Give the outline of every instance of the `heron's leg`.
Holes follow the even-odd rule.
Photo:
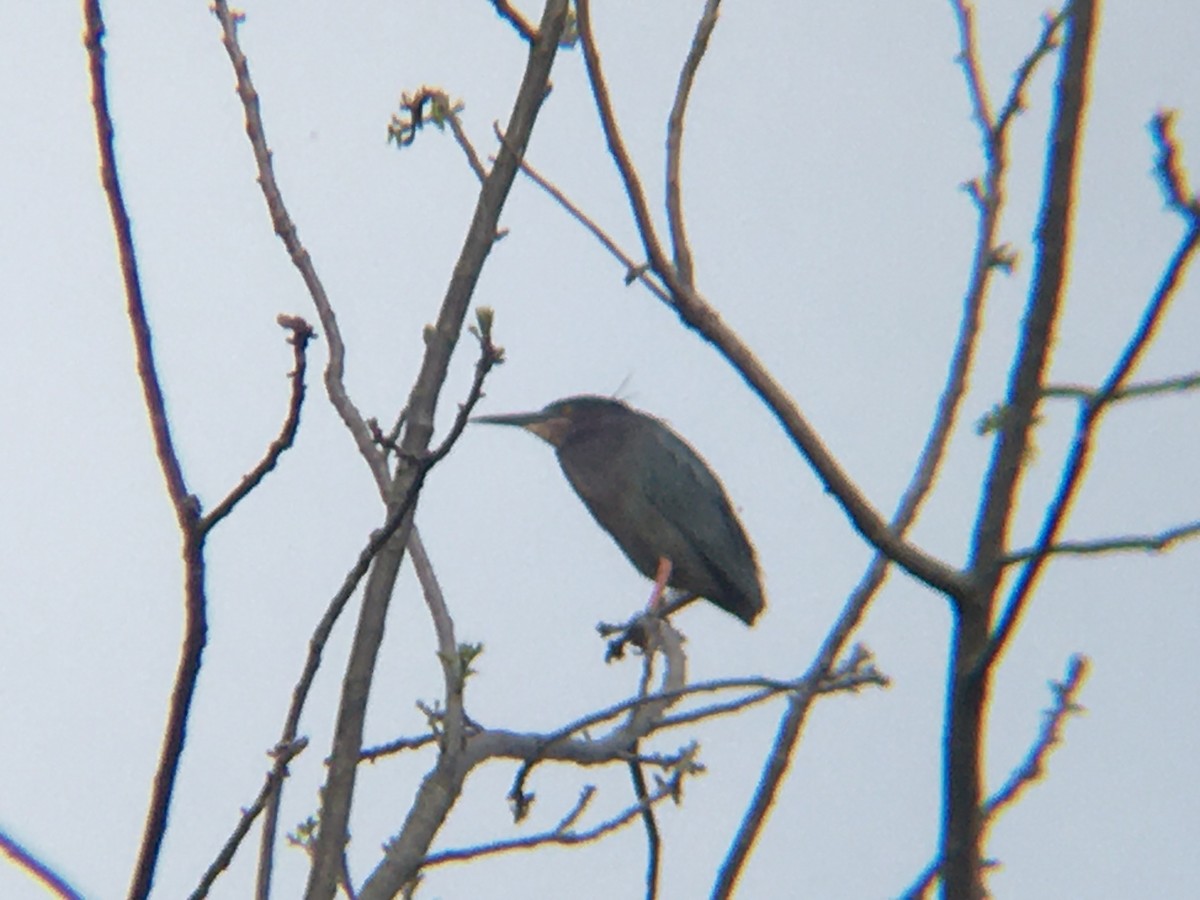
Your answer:
[[[659,558],[656,572],[654,589],[647,605],[649,610],[656,611],[661,602],[673,569],[671,560],[664,556]]]

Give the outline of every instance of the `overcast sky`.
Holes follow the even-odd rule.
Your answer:
[[[179,543],[144,417],[106,204],[100,189],[79,10],[69,3],[29,3],[0,30],[0,266],[6,338],[0,361],[0,824],[92,897],[122,897],[137,850],[182,630]],[[975,211],[959,185],[983,171],[948,2],[830,3],[728,2],[695,89],[684,162],[686,201],[700,288],[773,370],[876,506],[890,511],[907,481],[945,371],[971,254]],[[348,345],[347,385],[362,412],[390,422],[404,402],[476,198],[477,184],[449,136],[430,131],[400,153],[384,137],[400,93],[433,83],[465,102],[464,124],[483,154],[494,151],[490,123],[507,119],[527,50],[484,0],[338,4],[247,0],[243,35],[285,199],[331,296]],[[752,630],[705,603],[681,615],[693,678],[803,672],[871,554],[748,387],[534,186],[519,180],[474,300],[496,308],[496,338],[509,355],[487,384],[486,413],[530,409],[575,392],[616,393],[671,422],[720,472],[760,552],[769,608]],[[995,681],[987,764],[993,789],[1027,751],[1072,652],[1092,657],[1086,716],[1071,721],[1043,782],[997,825],[987,851],[1003,865],[990,879],[996,897],[1185,898],[1198,881],[1200,731],[1192,657],[1200,639],[1200,542],[1167,553],[1055,562]],[[190,489],[211,506],[252,466],[279,428],[292,359],[276,314],[316,315],[266,216],[218,28],[205,1],[106,3],[112,103],[118,150],[167,399]],[[209,541],[210,637],[159,875],[158,897],[186,896],[260,786],[312,628],[382,511],[369,474],[320,388],[326,345],[318,340],[298,445]],[[637,664],[606,666],[592,625],[631,614],[649,589],[569,490],[548,447],[523,433],[474,428],[429,479],[418,518],[462,639],[486,644],[466,696],[469,714],[489,726],[547,730],[628,695]],[[893,687],[821,701],[742,884],[743,898],[879,898],[896,894],[932,859],[939,829],[942,710],[949,614],[943,598],[896,574],[860,630]],[[1095,384],[1118,355],[1182,230],[1152,178],[1151,114],[1172,106],[1194,183],[1200,183],[1200,18],[1185,0],[1106,3],[1095,63],[1069,292],[1052,379]],[[1021,254],[1016,274],[996,282],[961,428],[915,538],[929,551],[961,565],[991,444],[971,428],[1000,398],[1027,288],[1054,60],[1034,79],[1015,137],[1004,238]],[[1107,417],[1067,536],[1081,539],[1160,530],[1199,517],[1200,398],[1192,394],[1121,406]],[[722,724],[662,736],[653,747],[669,753],[696,737],[709,772],[690,783],[682,806],[662,809],[664,898],[704,897],[757,778],[782,708],[776,703]],[[663,133],[679,70],[702,3],[597,2],[596,30],[627,139],[660,210]],[[422,897],[641,897],[645,840],[637,826],[598,846],[505,857],[430,873]],[[633,252],[637,242],[575,50],[561,52],[528,156]],[[482,769],[436,844],[445,849],[553,825],[588,783],[601,787],[590,822],[630,803],[626,770],[538,769],[532,820],[513,827],[505,801],[513,765]],[[425,607],[407,565],[395,601],[366,730],[369,744],[424,730],[415,700],[436,701],[442,684]],[[361,880],[401,821],[431,755],[419,752],[363,770],[349,863]],[[301,729],[313,744],[293,768],[282,813],[289,829],[315,811],[352,615],[337,629]],[[997,99],[1040,31],[1041,2],[981,2],[982,63]],[[1075,408],[1047,403],[1013,538],[1026,544],[1056,483]],[[1136,377],[1168,377],[1200,369],[1200,291],[1189,279]],[[444,428],[469,383],[474,358],[469,338],[457,353],[437,421]],[[300,851],[280,847],[276,896],[298,897],[308,866]],[[249,897],[255,846],[240,854],[212,896]],[[39,897],[23,874],[0,865],[0,896]]]

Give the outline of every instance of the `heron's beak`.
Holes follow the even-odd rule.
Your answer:
[[[535,412],[471,417],[470,421],[474,423],[514,426],[526,429],[554,446],[558,446],[568,424],[565,418],[547,418],[544,412]]]

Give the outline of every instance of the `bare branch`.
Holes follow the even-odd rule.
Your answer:
[[[456,141],[464,153],[470,166],[481,183],[486,179],[487,173],[474,147],[462,126],[459,116],[455,113],[451,112],[447,118]]]
[[[1158,150],[1156,169],[1168,205],[1186,219],[1195,224],[1200,215],[1200,199],[1189,190],[1187,174],[1178,163],[1179,152],[1173,129],[1175,112],[1164,109],[1155,115],[1150,124],[1151,133]]]
[[[1171,302],[1200,243],[1200,217],[1183,210],[1189,228],[1178,245],[1144,311],[1138,326],[1104,382],[1095,394],[1081,409],[1072,443],[1055,496],[1047,508],[1031,555],[1006,600],[1002,616],[990,639],[986,654],[979,663],[980,668],[990,665],[1003,651],[1022,615],[1037,579],[1052,548],[1059,543],[1059,535],[1088,465],[1093,435],[1101,417],[1121,390],[1151,341]]]
[[[462,250],[452,273],[436,322],[425,330],[425,354],[407,403],[408,416],[400,450],[402,465],[388,491],[389,509],[422,479],[426,467],[420,463],[431,441],[435,409],[476,283],[495,242],[499,218],[546,93],[551,68],[568,13],[568,0],[548,0],[534,41],[506,132],[509,138],[483,184]],[[329,900],[336,889],[338,864],[345,845],[368,700],[393,585],[408,535],[407,524],[372,568],[348,662],[319,818],[320,825],[308,892],[309,900]],[[405,826],[361,891],[362,900],[394,895],[415,875],[416,867],[459,794],[465,772],[455,757],[443,752],[434,771],[424,780]]]
[[[535,766],[546,760],[572,761],[586,766],[632,759],[638,741],[654,732],[664,715],[686,688],[686,658],[682,649],[682,637],[669,622],[656,616],[649,615],[644,618],[645,655],[639,689],[635,698],[617,705],[628,712],[625,721],[603,737],[594,739],[586,735],[579,740],[571,740],[569,736],[588,727],[580,722],[591,720],[598,723],[613,717],[609,710],[578,721],[547,735],[519,734],[497,730],[484,732],[472,737],[470,750],[471,758],[480,761],[491,758],[510,758],[524,761],[515,778],[509,796],[517,821],[524,817],[534,797],[523,790],[525,782]],[[667,664],[659,693],[652,692],[650,686],[656,652],[662,652]]]
[[[1063,24],[1071,13],[1070,0],[1068,0],[1057,14],[1044,16],[1042,33],[1034,49],[1022,62],[1015,72],[1012,86],[995,122],[994,129],[998,132],[1004,132],[1013,118],[1025,109],[1024,92],[1038,65],[1059,47],[1058,34]]]
[[[1174,544],[1200,535],[1200,521],[1195,521],[1154,534],[1132,535],[1087,541],[1061,541],[1041,550],[1037,546],[1009,553],[1005,558],[1006,565],[1030,560],[1040,555],[1092,555],[1128,551],[1160,552],[1170,549]]]
[[[503,357],[503,350],[491,343],[490,327],[480,338],[481,352],[470,394],[448,436],[438,448],[421,459],[406,494],[390,512],[383,526],[373,533],[340,588],[333,597],[310,639],[308,654],[293,693],[280,741],[281,746],[291,745],[296,739],[301,715],[321,661],[324,647],[330,637],[334,625],[375,559],[400,530],[409,517],[425,479],[433,466],[446,456],[463,431],[472,409],[482,394],[482,385],[487,374]],[[277,791],[270,798],[260,846],[258,892],[262,897],[269,889],[274,844],[278,826],[278,816],[281,792]],[[410,530],[407,540],[414,544],[420,543],[414,529]],[[423,546],[413,552],[423,554]]]
[[[1062,682],[1051,682],[1054,699],[1054,705],[1044,713],[1042,727],[1037,738],[1022,762],[995,794],[988,800],[985,811],[989,824],[993,824],[1001,812],[1013,803],[1024,790],[1042,777],[1046,762],[1051,752],[1061,743],[1063,725],[1068,717],[1083,712],[1083,708],[1078,704],[1077,699],[1088,673],[1089,661],[1086,656],[1076,655],[1069,660],[1066,676]]]
[[[516,32],[528,43],[532,44],[537,36],[533,27],[513,6],[508,0],[489,0],[499,16],[510,23]]]
[[[360,756],[361,760],[365,762],[374,762],[383,757],[409,750],[419,749],[434,743],[439,739],[433,732],[416,737],[408,738],[400,738],[374,747],[364,748]]]
[[[458,646],[455,636],[454,625],[431,562],[414,524],[409,540],[409,552],[434,624],[438,647],[438,656],[443,668],[446,710],[444,717],[443,747],[457,750],[462,747],[465,739],[464,726],[463,691],[469,671],[469,660],[465,658],[466,649]]]
[[[298,429],[301,409],[305,394],[306,353],[307,343],[316,335],[304,318],[280,315],[277,320],[280,325],[292,332],[288,342],[293,345],[294,369],[290,374],[291,392],[287,415],[278,435],[270,445],[263,459],[245,476],[234,490],[211,511],[203,517],[199,527],[206,533],[232,511],[236,504],[251,492],[276,465],[283,452],[292,446]]]
[[[372,534],[315,628],[309,642],[307,655],[299,678],[294,688],[279,744],[284,747],[296,741],[300,718],[321,663],[323,652],[334,626],[372,563],[407,520],[423,482],[423,476],[412,482],[408,493],[395,509],[391,510],[383,526]],[[266,900],[269,895],[274,850],[282,792],[278,790],[270,794],[260,842],[256,894],[259,900]]]
[[[1151,380],[1118,386],[1106,395],[1105,402],[1111,405],[1121,401],[1136,399],[1158,395],[1184,392],[1200,388],[1200,372],[1194,372],[1189,374],[1166,379]],[[1061,398],[1077,400],[1086,404],[1096,404],[1101,396],[1101,390],[1073,384],[1047,385],[1043,390],[1043,396],[1047,398]]]
[[[35,856],[10,834],[0,828],[0,853],[36,881],[41,889],[62,900],[83,900],[83,896],[67,883],[64,878]]]
[[[972,566],[986,588],[978,596],[987,597],[1000,575],[999,561],[1003,550],[1038,400],[1042,394],[1044,372],[1062,298],[1065,281],[1078,152],[1086,94],[1086,74],[1091,46],[1093,4],[1089,1],[1073,4],[1068,52],[1063,63],[1041,215],[1037,234],[1038,254],[1018,351],[1011,372],[1005,416],[997,437],[978,515],[972,552]]]
[[[189,493],[172,437],[155,361],[132,235],[132,229],[120,184],[114,149],[114,128],[109,110],[105,53],[102,44],[105,28],[98,0],[84,0],[85,38],[101,167],[101,177],[114,226],[127,303],[127,315],[133,333],[137,368],[157,455],[182,538],[184,570],[184,634],[158,764],[129,895],[132,900],[141,900],[149,895],[164,835],[179,764],[186,738],[186,725],[207,639],[204,548],[205,531],[201,526],[199,500]]]
[[[695,77],[717,22],[720,0],[707,0],[681,73],[673,106],[668,120],[666,184],[668,220],[672,243],[675,268],[681,281],[690,287],[695,287],[692,255],[687,237],[682,203],[681,160],[685,113]]]
[[[493,758],[517,758],[531,762],[544,759],[568,759],[588,766],[627,760],[629,746],[650,731],[671,701],[657,703],[646,702],[632,709],[623,723],[601,738],[551,742],[553,735],[522,735],[501,731],[484,731],[468,735],[463,753],[450,753],[444,748],[433,771],[423,780],[402,831],[385,846],[385,856],[359,892],[361,900],[390,897],[415,878],[426,864],[429,844],[457,799],[466,776],[478,764]],[[686,661],[682,649],[682,638],[665,622],[656,619],[643,671],[650,670],[655,653],[661,650],[667,662],[661,681],[664,694],[681,689],[686,678]],[[526,807],[532,798],[515,787]]]
[[[279,745],[270,752],[274,762],[257,797],[251,805],[244,809],[238,824],[212,864],[202,877],[197,887],[190,896],[190,900],[200,900],[206,896],[218,877],[231,864],[238,848],[258,816],[266,807],[271,797],[278,793],[284,779],[288,774],[287,765],[308,746],[308,738],[300,738],[287,745]]]
[[[978,58],[967,5],[957,3],[960,13],[960,57],[968,76],[967,81],[985,137],[986,174],[977,194],[979,217],[971,275],[965,292],[959,328],[946,379],[932,424],[911,479],[889,526],[896,535],[903,536],[914,522],[931,488],[957,420],[974,360],[983,311],[997,256],[995,250],[1007,174],[1007,128],[993,130],[978,66]],[[787,707],[753,798],[720,869],[713,893],[714,899],[730,896],[787,772],[813,697],[801,692]],[[879,553],[854,588],[818,654],[810,674],[827,670],[845,645],[886,578],[890,560]]]
[[[1042,777],[1049,756],[1062,741],[1062,729],[1068,717],[1084,712],[1076,700],[1088,673],[1089,661],[1085,656],[1076,655],[1069,660],[1066,676],[1062,682],[1050,682],[1055,704],[1044,712],[1042,727],[1022,762],[1013,772],[1002,787],[988,799],[982,814],[987,827],[994,825],[1002,811],[1012,804],[1023,791]],[[902,895],[903,900],[921,900],[931,889],[941,869],[936,859],[928,865]]]
[[[1003,557],[1044,381],[1066,282],[1078,164],[1097,11],[1094,0],[1073,0],[1069,7],[1067,33],[1051,127],[1042,205],[1036,236],[1038,246],[1031,287],[1007,390],[1007,409],[996,438],[979,505],[970,554],[970,571],[975,589],[961,598],[954,624],[946,736],[944,808],[940,851],[946,895],[971,900],[983,897],[981,845],[982,831],[981,809],[983,738],[988,692],[989,627],[994,613],[995,595],[1004,572]]]
[[[608,147],[624,183],[628,200],[651,267],[664,278],[669,267],[656,233],[642,184],[622,137],[602,70],[599,53],[592,31],[590,13],[590,0],[582,0],[576,4],[580,39],[589,80]]]
[[[635,280],[639,281],[665,303],[670,303],[670,295],[660,284],[652,278],[645,265],[638,263],[616,243],[614,239],[572,201],[556,186],[523,159],[520,165],[521,171],[548,194],[577,221],[587,230],[616,258],[625,266],[627,283],[631,283]],[[504,137],[497,124],[494,129],[497,137],[503,143]]]
[[[674,796],[675,790],[672,784],[663,784],[647,797],[645,801],[636,804],[586,830],[576,831],[571,826],[583,812],[594,793],[594,789],[588,788],[581,792],[580,800],[559,825],[552,829],[524,837],[434,853],[425,858],[421,864],[424,868],[516,850],[530,849],[548,845],[573,846],[596,841],[631,823],[647,809],[667,798]]]
[[[963,68],[974,117],[984,140],[985,154],[990,162],[995,126],[979,54],[974,23],[974,11],[971,3],[966,0],[951,0],[951,5],[955,13],[959,31],[960,50],[956,60]]]
[[[644,192],[618,128],[591,28],[589,0],[578,0],[577,9],[580,37],[591,87],[610,152],[618,168],[652,269],[669,288],[673,308],[684,322],[713,344],[776,415],[789,437],[818,474],[828,492],[834,496],[865,539],[922,582],[953,597],[964,593],[970,588],[963,573],[897,536],[848,476],[790,397],[744,342],[699,294],[683,283],[665,257],[653,226]]]
[[[93,109],[101,161],[101,179],[108,202],[116,239],[127,304],[127,314],[133,333],[137,370],[143,393],[159,464],[165,479],[169,498],[175,510],[180,529],[184,531],[194,528],[198,515],[198,501],[189,493],[171,433],[155,359],[132,233],[132,228],[122,190],[114,152],[114,128],[109,110],[107,87],[106,54],[103,45],[105,26],[98,0],[84,0],[86,22],[85,45],[88,53]]]
[[[660,860],[661,838],[653,808],[653,801],[646,782],[641,759],[637,755],[637,743],[630,748],[635,757],[629,760],[628,765],[635,796],[641,809],[640,813],[646,833],[647,843],[647,858],[645,879],[646,887],[646,900],[656,900],[660,881]]]
[[[389,476],[383,454],[372,442],[370,432],[357,408],[351,400],[344,386],[345,347],[332,305],[308,252],[300,240],[297,229],[288,212],[275,178],[271,152],[267,144],[258,95],[251,78],[248,61],[239,44],[237,32],[242,16],[231,11],[226,0],[213,0],[211,9],[222,27],[222,40],[236,75],[237,91],[244,110],[246,131],[254,154],[260,184],[274,228],[304,282],[316,309],[329,347],[329,357],[324,376],[326,390],[332,404],[353,437],[360,453],[367,462],[381,490],[387,483]]]
[[[639,695],[586,715],[542,736],[536,737],[536,741],[545,745],[543,753],[547,753],[554,747],[574,734],[582,732],[611,720],[635,708],[649,704],[674,705],[677,701],[696,696],[733,690],[746,690],[754,692],[748,696],[758,700],[794,691],[818,691],[819,681],[806,677],[790,681],[781,681],[759,677],[710,680]],[[705,707],[692,713],[682,713],[678,722],[669,717],[663,717],[660,721],[676,724],[708,718],[714,714]]]

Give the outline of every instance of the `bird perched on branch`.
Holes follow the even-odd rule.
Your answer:
[[[765,606],[755,553],[720,481],[698,454],[663,422],[614,399],[589,394],[557,400],[538,412],[476,417],[475,422],[523,427],[553,445],[564,473],[597,522],[609,533],[636,568],[656,582],[651,604],[657,604],[667,586],[684,593],[672,606],[672,610],[697,597],[703,597],[750,625]]]

